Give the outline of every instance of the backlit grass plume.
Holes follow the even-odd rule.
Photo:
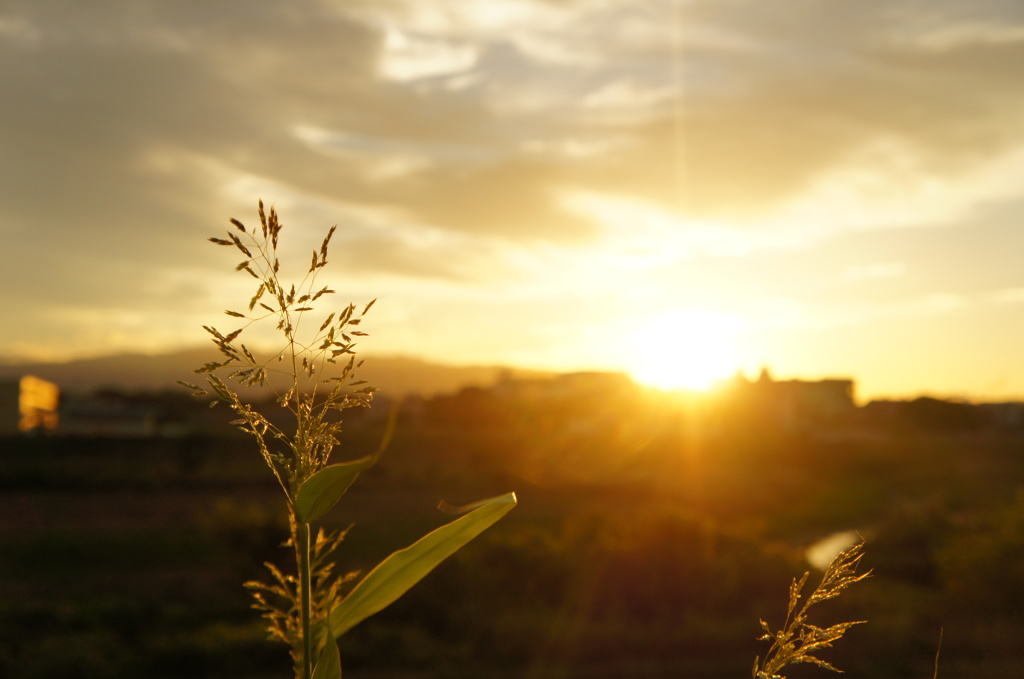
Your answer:
[[[353,303],[323,319],[315,333],[302,334],[303,326],[316,322],[305,318],[319,298],[335,293],[326,286],[316,289],[316,278],[327,262],[328,245],[336,228],[331,227],[300,283],[287,285],[279,279],[281,265],[277,251],[282,226],[273,207],[267,216],[260,200],[261,235],[250,233],[238,219],[231,220],[238,233],[228,231],[227,238],[209,238],[212,243],[237,249],[247,258],[234,268],[251,276],[259,282],[245,313],[228,309],[224,314],[245,321],[243,326],[226,334],[211,326],[203,326],[225,359],[207,364],[194,372],[208,374],[208,382],[218,398],[231,406],[241,418],[233,423],[254,437],[264,458],[293,505],[300,486],[324,466],[341,430],[341,420],[329,417],[348,408],[368,406],[376,389],[353,377],[363,361],[356,362],[355,338],[367,335],[358,327],[375,300],[366,304],[359,312]],[[283,431],[241,400],[239,394],[228,386],[226,380],[232,380],[245,387],[268,387],[275,390],[278,405],[290,411],[297,424],[294,434]],[[238,339],[248,326],[269,319],[274,321],[283,341],[280,348],[262,361]],[[339,358],[346,361],[339,375],[324,377],[327,366],[338,363]],[[225,379],[216,373],[228,368]],[[270,445],[276,440],[285,446]]]
[[[363,362],[356,360],[356,339],[367,335],[360,327],[374,300],[358,308],[354,303],[316,317],[315,305],[335,292],[316,281],[328,261],[328,249],[335,227],[328,231],[300,281],[282,282],[278,248],[282,225],[273,207],[267,215],[261,200],[259,204],[260,229],[250,230],[235,218],[226,238],[209,238],[217,245],[231,248],[246,257],[234,269],[255,279],[257,285],[245,311],[225,310],[241,326],[225,333],[212,326],[204,326],[223,358],[200,367],[215,398],[211,405],[224,401],[240,416],[232,423],[255,439],[259,451],[284,492],[290,527],[289,545],[295,550],[296,571],[293,575],[267,563],[274,582],[269,584],[250,582],[257,604],[267,621],[271,637],[290,644],[296,679],[336,679],[342,675],[336,638],[367,617],[389,605],[447,557],[506,514],[517,503],[513,492],[455,510],[462,515],[406,548],[391,554],[343,596],[342,584],[357,575],[336,576],[330,558],[343,542],[344,532],[314,532],[310,525],[332,509],[363,470],[376,463],[389,438],[393,420],[378,453],[338,464],[327,464],[342,431],[341,415],[348,408],[369,406],[375,389],[354,375]],[[282,429],[277,418],[268,416],[244,400],[237,389],[264,388],[273,392],[277,407],[289,412],[294,431]],[[240,341],[241,334],[253,324],[275,322],[280,344],[269,354],[255,351]],[[198,395],[207,395],[207,389],[183,382]]]
[[[837,672],[842,672],[829,663],[814,655],[819,651],[830,647],[845,634],[848,629],[865,621],[845,622],[822,628],[808,621],[809,610],[815,605],[838,596],[851,585],[869,576],[871,571],[856,575],[856,568],[863,555],[863,542],[839,553],[825,570],[820,583],[800,606],[800,600],[809,575],[806,571],[799,580],[794,579],[790,586],[789,601],[786,619],[781,629],[772,631],[768,623],[762,620],[761,625],[765,633],[759,639],[773,642],[763,662],[759,657],[755,659],[752,675],[754,679],[785,679],[780,673],[786,666],[804,663],[810,663]]]

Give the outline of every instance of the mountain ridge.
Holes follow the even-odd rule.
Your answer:
[[[64,392],[87,393],[103,388],[137,391],[154,391],[179,389],[178,380],[203,384],[203,376],[194,374],[194,369],[219,357],[219,353],[212,348],[198,347],[155,354],[123,353],[59,362],[24,362],[0,360],[0,380],[12,380],[28,374],[56,383]],[[444,364],[410,356],[368,354],[362,357],[366,363],[359,369],[359,379],[365,380],[387,394],[397,396],[416,394],[427,396],[456,391],[467,386],[490,386],[506,376],[527,377],[551,376],[556,373],[499,366],[463,366]]]

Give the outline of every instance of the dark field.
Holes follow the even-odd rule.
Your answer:
[[[635,420],[627,436],[590,428],[570,432],[540,420],[462,426],[441,417],[433,427],[405,422],[384,460],[361,478],[328,518],[336,526],[353,524],[339,568],[364,569],[447,519],[433,509],[440,498],[456,504],[515,489],[521,506],[386,610],[341,639],[346,678],[478,677],[585,678],[744,677],[767,645],[758,641],[760,617],[777,626],[783,621],[788,583],[805,570],[805,547],[836,531],[858,529],[868,542],[863,566],[875,575],[819,609],[819,623],[868,620],[822,656],[857,678],[932,677],[940,630],[943,634],[939,677],[1024,677],[1024,494],[1024,440],[1009,436],[939,435],[907,431],[847,438],[765,432],[700,435],[674,423]],[[249,440],[229,435],[188,440],[8,439],[0,442],[0,678],[255,678],[291,676],[286,647],[268,642],[241,582],[263,576],[261,562],[286,558],[280,493]],[[355,425],[338,460],[373,449],[379,426]],[[818,667],[798,667],[789,677],[829,675]]]

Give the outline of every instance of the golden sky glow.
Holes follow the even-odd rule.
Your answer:
[[[129,350],[160,351],[203,342],[201,326],[252,293],[221,252],[204,241],[234,218],[254,222],[257,197],[278,207],[300,268],[328,226],[339,224],[329,276],[342,298],[361,303],[378,296],[364,349],[458,363],[501,363],[555,369],[626,369],[640,375],[677,373],[679,385],[705,383],[711,373],[768,366],[777,377],[852,376],[862,398],[928,393],[979,398],[1024,397],[1024,227],[1024,125],[1024,5],[993,0],[866,0],[858,2],[731,0],[444,0],[343,0],[63,3],[15,0],[0,4],[0,232],[4,239],[0,357],[57,359]],[[672,341],[671,317],[699,329]]]

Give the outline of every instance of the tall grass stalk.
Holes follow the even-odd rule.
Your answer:
[[[335,292],[316,280],[327,263],[329,245],[336,228],[331,226],[299,282],[282,282],[278,248],[282,225],[274,208],[267,213],[259,201],[260,229],[251,231],[235,218],[226,238],[209,238],[213,243],[236,250],[245,257],[234,269],[255,279],[257,286],[244,311],[224,311],[241,326],[225,333],[212,326],[203,326],[223,357],[194,371],[205,375],[209,389],[182,382],[198,396],[213,394],[212,406],[224,401],[239,417],[231,423],[253,437],[262,456],[283,491],[291,530],[287,545],[294,549],[296,574],[288,574],[268,562],[271,583],[249,582],[257,608],[268,622],[269,636],[290,645],[296,679],[337,679],[342,673],[336,638],[367,617],[389,605],[447,557],[510,511],[517,503],[513,492],[453,510],[463,515],[386,558],[343,596],[341,588],[358,574],[335,575],[331,557],[345,538],[345,531],[314,531],[312,525],[334,507],[360,473],[377,462],[395,426],[393,417],[377,453],[337,464],[327,464],[342,431],[341,415],[349,408],[369,406],[376,389],[355,376],[362,363],[356,356],[356,340],[367,335],[360,327],[375,299],[360,308],[351,303],[314,321],[315,304]],[[281,344],[272,352],[259,354],[238,339],[247,328],[266,321],[275,322]],[[277,406],[289,414],[295,431],[274,424],[279,420],[255,408],[241,396],[242,390],[263,389],[273,392]]]
[[[773,642],[762,662],[760,657],[755,659],[752,674],[753,679],[785,679],[780,672],[787,666],[804,663],[810,663],[835,672],[842,672],[831,664],[815,655],[818,651],[829,648],[852,627],[865,621],[844,622],[823,628],[811,623],[808,617],[810,609],[817,604],[837,597],[851,585],[870,576],[870,571],[856,575],[856,569],[863,555],[863,542],[839,553],[828,566],[823,574],[821,581],[801,606],[800,601],[809,576],[807,572],[798,580],[794,579],[790,587],[787,615],[782,627],[773,632],[768,623],[761,619],[761,625],[764,633],[759,639]]]

